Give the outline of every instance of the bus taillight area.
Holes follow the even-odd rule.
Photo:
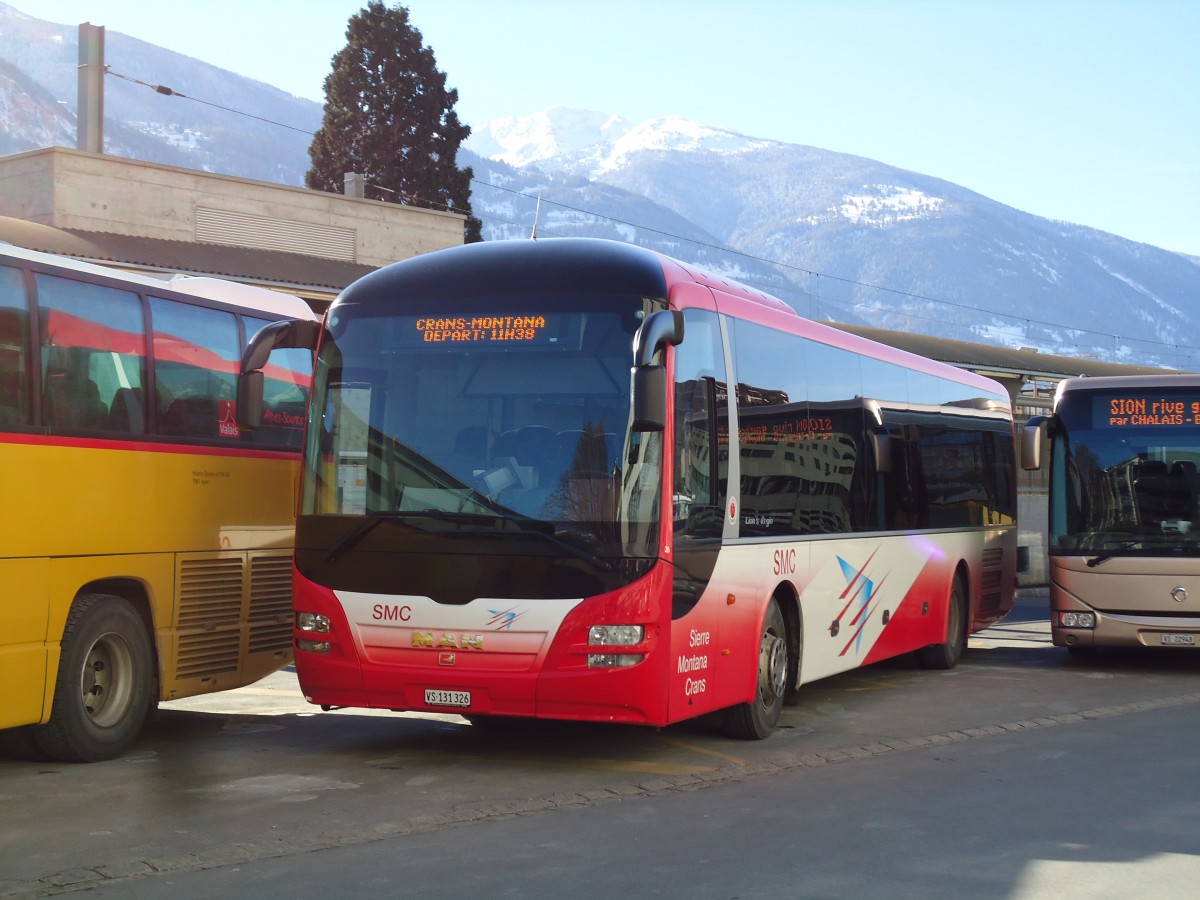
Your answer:
[[[308,701],[325,707],[354,707],[481,716],[529,717],[665,725],[668,707],[662,686],[666,679],[668,643],[660,598],[670,581],[670,567],[662,563],[645,576],[617,590],[586,598],[544,599],[482,598],[460,605],[439,603],[428,597],[331,590],[297,575],[295,601],[296,668],[301,690]]]

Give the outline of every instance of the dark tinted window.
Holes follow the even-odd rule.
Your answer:
[[[1000,397],[977,397],[977,388],[800,337],[737,321],[734,325],[741,470],[741,535],[813,534],[940,527],[964,527],[1013,522],[1015,509],[1011,427],[1004,413],[992,412],[986,402]],[[881,473],[876,457],[883,454],[888,457]]]
[[[676,534],[681,537],[719,538],[723,527],[723,500],[726,489],[728,460],[727,415],[722,415],[727,405],[727,381],[718,320],[715,313],[699,310],[685,310],[685,340],[675,350],[675,483],[673,501]]]

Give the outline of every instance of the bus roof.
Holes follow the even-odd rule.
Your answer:
[[[1200,373],[1173,373],[1165,372],[1161,374],[1079,377],[1066,379],[1059,383],[1057,390],[1058,394],[1075,391],[1091,390],[1137,389],[1152,389],[1171,387],[1186,387],[1200,385]]]
[[[212,277],[177,275],[166,282],[170,289],[195,296],[282,315],[297,319],[317,320],[319,316],[301,298],[282,292]]]
[[[596,292],[606,294],[622,294],[665,300],[672,299],[672,287],[685,281],[752,305],[755,315],[822,342],[986,389],[1007,397],[1007,390],[997,382],[964,368],[920,356],[802,317],[787,302],[728,277],[636,245],[598,238],[552,238],[485,242],[455,246],[393,263],[361,278],[343,290],[333,305],[390,303],[406,295],[420,298],[423,303],[452,303],[456,300],[483,296],[516,298],[536,294]]]
[[[292,318],[316,320],[318,317],[307,303],[300,298],[287,293],[206,276],[175,275],[170,278],[158,278],[82,261],[73,258],[31,250],[0,241],[0,261],[21,261],[120,282],[152,292],[176,292],[233,306],[245,311],[255,311]]]

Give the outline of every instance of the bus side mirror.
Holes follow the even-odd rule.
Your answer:
[[[1045,416],[1036,416],[1030,418],[1022,429],[1020,448],[1021,465],[1024,470],[1031,471],[1041,469],[1041,449],[1050,425],[1050,418]]]
[[[666,418],[667,380],[665,367],[657,365],[635,367],[631,370],[632,388],[631,398],[633,415],[632,430],[636,432],[646,432],[661,431],[665,428]]]
[[[636,432],[662,431],[665,427],[667,411],[667,381],[665,366],[651,364],[655,352],[664,345],[677,345],[683,341],[684,323],[681,311],[661,310],[646,318],[634,336],[634,365],[631,371],[631,390],[632,430]]]
[[[264,390],[264,377],[261,370],[252,370],[240,374],[237,381],[237,423],[242,430],[253,430],[261,424]]]
[[[242,356],[237,383],[237,407],[236,416],[239,427],[244,430],[254,430],[261,424],[263,411],[264,377],[261,369],[267,365],[271,352],[278,348],[297,348],[315,350],[321,334],[322,326],[319,321],[299,320],[281,320],[264,325],[250,340]]]

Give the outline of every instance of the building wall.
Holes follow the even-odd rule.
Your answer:
[[[0,158],[0,214],[63,228],[289,251],[376,266],[462,243],[464,217],[460,215],[268,183],[63,148],[50,148]]]
[[[1043,585],[1048,582],[1047,542],[1048,528],[1048,498],[1046,492],[1020,492],[1018,496],[1018,544],[1027,556],[1027,570],[1018,572],[1018,584],[1022,586]]]

